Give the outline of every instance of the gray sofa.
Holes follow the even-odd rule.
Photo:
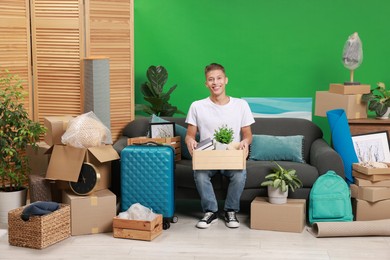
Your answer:
[[[289,192],[289,198],[295,198],[308,199],[311,188],[318,177],[329,170],[333,170],[344,178],[344,171],[342,159],[328,144],[323,138],[323,133],[321,129],[311,121],[303,119],[291,118],[255,118],[255,122],[252,126],[252,131],[254,135],[270,135],[281,136],[304,135],[303,152],[305,163],[301,163],[289,161],[277,161],[282,167],[296,169],[298,175],[303,183],[303,187],[293,192]],[[267,188],[260,185],[264,178],[276,165],[271,161],[261,161],[247,160],[247,179],[244,191],[241,198],[241,203],[249,203],[257,196],[267,196]],[[199,199],[193,178],[192,161],[189,159],[183,159],[175,163],[175,199]],[[123,148],[127,145],[127,138],[141,136],[145,136],[148,132],[150,118],[142,117],[138,117],[127,125],[123,130],[123,135],[114,143],[114,147],[119,154]],[[226,191],[228,184],[228,180],[218,175],[213,178],[213,183],[216,193],[217,199],[225,199]],[[113,187],[119,197],[120,195],[119,186],[120,172],[120,161],[113,168]],[[168,117],[163,119],[173,122],[186,128],[185,118]]]

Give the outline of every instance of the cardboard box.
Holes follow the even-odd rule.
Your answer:
[[[379,187],[390,187],[390,180],[374,181],[372,181],[360,178],[355,177],[354,180],[355,184],[358,186],[362,186]]]
[[[352,165],[353,169],[361,173],[368,175],[373,175],[386,174],[390,174],[390,165],[389,163],[385,163],[387,164],[389,168],[368,168],[361,165],[357,163],[353,163]]]
[[[330,93],[345,94],[343,95],[350,94],[363,94],[370,93],[371,87],[370,85],[360,84],[362,85],[348,85],[332,83],[331,85],[330,83],[329,91]]]
[[[390,180],[390,174],[377,174],[369,175],[359,172],[355,170],[352,170],[352,174],[353,176],[361,179],[368,180],[374,182],[388,180]]]
[[[88,162],[94,165],[100,175],[100,179],[96,189],[96,191],[106,189],[111,186],[111,161],[119,158],[118,154],[111,145],[106,145],[87,148],[76,148],[71,146],[61,145],[54,145],[51,156],[46,175],[46,179],[53,180],[60,180],[70,182],[68,181],[77,182],[83,162]]]
[[[151,138],[145,137],[141,136],[143,137],[128,138],[128,140],[127,145],[140,144],[141,144],[149,142],[154,142],[162,144],[166,144],[172,146],[175,152],[175,161],[180,161],[181,159],[181,136],[162,138]]]
[[[250,228],[254,229],[267,230],[277,231],[294,232],[301,233],[305,227],[306,219],[306,200],[302,199],[288,199],[286,204],[273,204],[269,203],[267,198],[260,197],[256,197],[251,203],[250,220]]]
[[[225,169],[223,170],[238,169],[236,170],[246,169],[246,152],[243,150],[203,150],[199,151],[195,150],[193,153],[192,161],[194,170],[216,170]]]
[[[341,94],[331,93],[327,91],[316,91],[315,111],[315,115],[318,116],[327,117],[326,112],[330,110],[337,109],[344,109],[346,113],[347,118],[350,119],[363,118],[367,118],[367,105],[361,102],[361,98],[362,94],[343,95]]]
[[[69,204],[71,208],[71,233],[73,236],[78,235],[92,234],[110,232],[112,231],[112,223],[113,219],[116,215],[116,196],[110,190],[106,189],[94,193],[88,196],[78,196],[69,191],[63,191],[63,196],[62,200],[64,204]]]
[[[357,199],[353,199],[353,213],[355,217],[356,221],[376,220],[385,219],[389,219],[390,217],[390,200],[383,200],[376,202],[371,202],[363,200]]]
[[[69,115],[64,115],[62,116],[50,116],[44,117],[44,125],[47,129],[47,131],[44,137],[44,141],[50,146],[52,146],[56,144],[62,144],[61,139],[62,135],[65,133],[69,121],[74,118],[73,116]]]
[[[38,147],[34,148],[30,145],[27,146],[26,151],[29,161],[29,166],[31,170],[30,174],[34,175],[45,176],[48,166],[50,158],[50,155],[46,153],[50,148],[50,147],[47,143],[42,141],[37,143]]]
[[[363,187],[357,186],[356,184],[352,184],[350,185],[351,191],[351,196],[354,198],[363,200],[371,202],[376,202],[382,200],[390,199],[390,187],[367,187],[369,186]]]
[[[162,233],[162,224],[163,218],[161,214],[157,214],[157,217],[152,220],[153,221],[135,220],[121,219],[117,217],[114,217],[113,222],[113,237],[117,238],[121,238],[141,240],[150,241],[152,240]]]

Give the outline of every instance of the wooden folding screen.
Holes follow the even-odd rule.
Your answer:
[[[82,71],[81,66],[83,58],[94,56],[104,56],[110,58],[110,113],[112,137],[114,141],[118,138],[123,127],[130,121],[134,119],[134,61],[133,30],[134,26],[133,13],[134,4],[133,0],[0,0],[0,69],[8,69],[25,80],[25,89],[28,93],[25,102],[31,117],[35,120],[42,122],[45,116],[66,114],[77,115],[83,113],[83,100]]]
[[[25,107],[31,114],[32,108],[32,104],[31,100],[32,92],[31,70],[30,47],[30,25],[29,0],[1,0],[0,3],[0,70],[4,71],[6,68],[11,73],[19,75],[20,78],[24,80],[24,89],[27,93],[25,100]]]
[[[95,0],[86,0],[85,12],[86,44],[86,57],[101,56],[109,57],[110,75],[110,91],[111,131],[114,140],[118,138],[121,131],[128,122],[134,119],[134,61],[133,30],[134,26],[133,17],[133,0],[113,0],[109,1]]]

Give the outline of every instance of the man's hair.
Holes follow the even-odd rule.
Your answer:
[[[220,70],[226,75],[224,67],[222,65],[215,63],[211,63],[211,64],[206,66],[205,69],[205,74],[206,76],[208,72],[215,70]]]

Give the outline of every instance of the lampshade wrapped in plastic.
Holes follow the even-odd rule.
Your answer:
[[[357,32],[355,32],[355,33],[349,36],[347,41],[344,46],[342,58],[343,63],[346,68],[350,70],[354,70],[360,66],[363,60],[363,56],[362,43],[359,36]]]

